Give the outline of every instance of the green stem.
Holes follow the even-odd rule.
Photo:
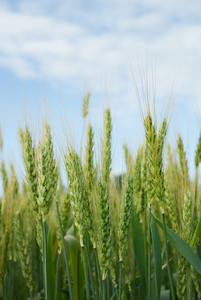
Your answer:
[[[145,244],[145,264],[146,268],[148,266],[147,261],[147,238],[146,240],[147,232],[147,195],[145,191],[143,192],[144,202],[144,228],[145,242],[144,240]],[[142,294],[147,294],[147,289],[148,285],[147,276],[146,279],[146,291],[141,291],[144,293]],[[148,273],[148,268],[147,271]]]
[[[107,286],[107,300],[110,300],[110,280],[109,271],[108,269],[107,282],[106,280]]]
[[[49,299],[48,286],[47,269],[47,249],[46,232],[46,222],[42,222],[41,218],[39,221],[40,223],[42,234],[42,244],[43,262],[43,272],[44,290],[44,294],[45,300],[47,300]]]
[[[63,231],[62,227],[61,222],[59,211],[59,206],[57,201],[56,203],[57,213],[59,224],[61,234],[62,242],[64,257],[65,264],[67,273],[69,288],[70,296],[70,300],[73,300],[73,292],[71,278],[69,265],[68,261],[68,257],[65,244],[64,238]]]
[[[87,300],[90,300],[90,291],[89,282],[87,268],[86,260],[85,256],[84,247],[81,247],[83,262],[84,268],[85,280],[86,286],[86,290]]]
[[[198,170],[196,170],[195,181],[195,192],[194,201],[194,205],[196,208],[197,198],[198,184]]]
[[[133,263],[134,267],[133,272],[134,281],[133,286],[133,292],[132,289],[132,285],[131,288],[131,299],[135,299],[136,281],[135,283],[136,277],[136,265],[135,252],[134,254]]]
[[[119,272],[119,277],[120,275],[119,280],[119,300],[121,300],[122,290],[122,261],[120,261],[119,264],[120,269]]]
[[[30,299],[33,300],[34,300],[34,295],[32,291],[30,291]]]
[[[102,300],[105,300],[106,298],[106,280],[104,280],[106,279],[102,280],[103,294],[102,292]]]
[[[148,223],[148,268],[147,266],[148,270],[148,300],[151,300],[151,242],[150,229],[151,213],[151,207],[149,208]]]
[[[102,292],[102,284],[101,275],[99,263],[98,257],[97,250],[98,249],[94,248],[94,253],[95,257],[96,267],[98,275],[99,287],[99,297],[101,300]]]
[[[56,260],[56,276],[55,291],[55,300],[57,300],[58,290],[58,271],[60,256],[60,254],[58,254]]]
[[[163,229],[164,239],[165,247],[166,259],[168,274],[170,284],[170,288],[171,292],[172,300],[176,300],[175,291],[174,287],[173,280],[170,267],[168,254],[167,243],[166,231],[165,224],[165,215],[166,214],[162,213],[163,221]]]
[[[89,252],[88,245],[88,241],[86,229],[85,230],[85,239],[86,251],[88,263],[89,270],[89,274],[91,283],[92,297],[95,300],[95,295],[94,286],[94,282],[92,273],[92,269],[90,257]]]
[[[198,238],[199,238],[201,231],[201,215],[197,226],[192,239],[190,243],[190,246],[193,250],[194,248],[196,243]]]

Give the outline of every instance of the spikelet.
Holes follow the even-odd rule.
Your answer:
[[[92,216],[91,209],[91,204],[89,200],[88,190],[81,162],[79,157],[74,150],[70,151],[68,148],[66,158],[66,164],[68,176],[68,180],[70,193],[71,204],[75,221],[75,224],[78,229],[80,240],[81,247],[85,246],[84,245],[84,226],[88,231],[93,245],[95,248],[94,229]]]
[[[195,269],[191,266],[191,275],[194,283],[196,294],[197,292],[197,299],[200,300],[201,298],[201,294],[200,283],[200,279],[199,281],[200,276]]]
[[[77,226],[79,236],[80,238],[80,244],[82,248],[84,245],[84,235],[83,214],[83,209],[82,196],[79,185],[79,180],[77,177],[76,172],[74,166],[74,158],[70,150],[71,149],[67,149],[66,156],[66,166],[68,177],[68,187],[70,195],[70,200],[75,223],[76,228]]]
[[[12,194],[13,200],[14,198],[17,202],[17,198],[19,194],[19,186],[17,178],[15,173],[14,166],[11,164],[10,166],[11,170],[10,182],[9,184],[12,190]]]
[[[44,127],[44,132],[43,141],[39,145],[37,152],[37,166],[38,188],[37,199],[38,211],[37,218],[45,222],[48,214],[51,203],[52,198],[55,197],[56,193],[58,178],[57,170],[55,161],[54,156],[52,140],[50,131],[50,127],[46,121]]]
[[[133,197],[133,188],[134,190],[133,183],[133,177],[131,173],[129,173],[126,178],[125,183],[123,190],[123,195],[120,208],[119,224],[118,229],[119,250],[119,261],[124,261],[126,253],[126,243],[128,239],[129,230],[131,218],[132,209]]]
[[[30,247],[30,236],[28,231],[26,237],[23,237],[22,229],[20,227],[20,223],[19,216],[16,216],[14,221],[15,227],[15,233],[16,239],[15,237],[18,253],[19,259],[23,276],[25,279],[26,284],[30,292],[33,292],[34,288],[34,282],[32,272],[31,260]]]
[[[93,141],[94,137],[91,123],[89,123],[87,131],[87,141],[85,159],[84,169],[86,181],[88,188],[89,192],[91,192],[94,185],[95,179],[95,172],[93,164],[93,159],[94,153],[93,149],[94,143]]]
[[[189,181],[188,168],[187,163],[186,154],[184,150],[183,142],[180,136],[178,135],[177,143],[178,147],[179,158],[180,160],[180,165],[183,177],[183,181],[184,187],[188,185]]]
[[[190,191],[189,190],[185,193],[184,198],[184,202],[183,215],[182,232],[182,236],[184,240],[185,240],[187,244],[190,244],[190,242],[192,238],[192,199]]]
[[[99,217],[100,215],[99,224],[98,239],[98,250],[99,262],[101,270],[102,275],[102,279],[103,281],[107,277],[108,267],[109,269],[112,253],[111,243],[110,220],[109,197],[109,191],[108,187],[102,177],[100,177],[99,182]]]
[[[98,189],[99,197],[98,213],[99,217],[98,218],[99,222],[98,239],[98,254],[100,267],[102,275],[102,280],[105,280],[108,274],[108,269],[110,269],[110,273],[115,283],[115,273],[112,264],[112,257],[111,234],[110,214],[109,191],[110,176],[111,166],[111,161],[112,163],[111,154],[111,135],[112,131],[111,116],[110,110],[109,108],[105,110],[104,119],[104,133],[102,143],[102,164],[101,175],[99,179]]]
[[[147,154],[148,158],[147,167],[147,194],[148,204],[151,205],[155,196],[160,205],[161,210],[164,214],[165,198],[164,175],[163,168],[162,155],[164,143],[167,131],[167,122],[166,118],[162,123],[158,135],[157,135],[155,127],[152,123],[152,119],[149,114],[144,120],[146,139]]]
[[[200,132],[199,140],[197,146],[195,157],[195,161],[196,171],[198,168],[199,164],[201,160],[201,134]]]
[[[84,96],[83,100],[82,113],[83,119],[85,119],[88,113],[88,107],[90,95],[90,93],[88,93]]]
[[[183,256],[179,256],[178,262],[177,279],[177,295],[178,299],[183,299],[184,296],[186,291],[186,262],[184,257]]]
[[[36,172],[37,174],[37,169],[35,155],[35,148],[33,144],[32,138],[29,130],[26,126],[24,132],[20,127],[19,130],[19,134],[23,157],[24,162],[26,171],[26,175],[28,195],[29,201],[31,202],[32,208],[36,214],[38,212],[37,195],[38,197],[37,177]]]
[[[4,234],[2,244],[1,254],[0,265],[0,287],[1,289],[4,280],[4,276],[5,274],[6,268],[8,257],[8,249],[9,241],[10,229],[9,224],[4,232]]]
[[[123,145],[125,155],[125,159],[127,168],[127,170],[131,168],[133,164],[133,157],[131,153],[130,153],[126,144]]]
[[[1,163],[1,171],[3,182],[3,190],[5,196],[8,186],[8,177],[5,169],[5,165],[3,161]]]
[[[71,206],[70,203],[70,193],[69,195],[68,191],[64,197],[61,197],[64,199],[60,199],[60,214],[61,224],[63,232],[65,232],[66,225],[68,220]],[[56,231],[58,242],[58,253],[61,253],[62,245],[61,232],[59,226],[57,226],[57,231]]]
[[[166,204],[166,208],[168,212],[168,218],[170,219],[172,230],[173,228],[173,231],[177,233],[178,231],[178,227],[176,215],[175,204],[170,192],[168,188],[167,184],[165,184],[165,192]]]
[[[4,196],[4,208],[2,212],[1,210],[1,233],[2,231],[1,240],[1,248],[0,267],[0,288],[1,288],[3,283],[6,269],[8,260],[9,258],[9,247],[11,234],[11,230],[12,222],[11,224],[12,210],[12,200],[10,190],[8,188]]]
[[[45,121],[44,128],[43,147],[43,152],[44,166],[46,173],[46,183],[48,191],[48,198],[51,200],[55,197],[57,188],[58,180],[58,175],[55,158],[54,157],[53,145],[52,141],[51,130],[49,124],[46,122]]]
[[[56,198],[57,196],[57,200],[59,203],[60,217],[62,229],[65,235],[65,233],[66,227],[70,212],[70,207],[71,209],[70,202],[70,196],[69,192],[66,193],[64,189],[64,187],[61,178],[60,170],[59,166],[57,167],[58,171],[58,188]],[[62,244],[61,232],[60,229],[58,220],[57,218],[56,237],[57,235],[58,245],[58,253],[61,254]]]
[[[134,188],[135,202],[137,206],[137,212],[139,215],[141,220],[141,216],[144,210],[144,204],[141,202],[143,201],[142,196],[142,166],[143,152],[143,148],[141,147],[139,147],[137,154],[135,166],[134,173]]]
[[[111,113],[109,108],[108,107],[105,111],[104,116],[104,134],[102,142],[102,157],[101,155],[102,163],[102,167],[101,174],[103,179],[107,185],[109,184],[110,180],[111,165],[112,161],[111,154],[111,138],[112,130],[111,117]]]

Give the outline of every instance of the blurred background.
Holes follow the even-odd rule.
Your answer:
[[[156,101],[156,112],[159,123],[169,109],[170,119],[168,142],[175,148],[178,132],[183,139],[192,179],[194,175],[194,155],[201,127],[201,2],[194,0],[163,1],[157,0],[141,0],[65,1],[48,0],[20,1],[0,1],[0,116],[3,129],[3,149],[1,156],[6,162],[7,168],[12,161],[19,176],[24,176],[18,141],[18,127],[27,123],[35,130],[42,119],[46,117],[51,121],[56,143],[65,140],[65,132],[71,131],[77,145],[81,144],[84,127],[82,116],[82,101],[85,94],[91,93],[88,119],[93,123],[96,139],[100,142],[102,129],[104,108],[110,105],[113,119],[113,174],[119,174],[125,170],[124,154],[122,145],[126,143],[135,156],[139,144],[144,141],[143,123],[136,93],[136,84],[138,88],[143,110],[145,111],[143,100],[143,90],[148,88],[150,102]]]

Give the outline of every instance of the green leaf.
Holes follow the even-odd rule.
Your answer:
[[[72,226],[67,233],[67,234],[64,238],[66,242],[68,251],[69,252],[69,256],[70,270],[72,278],[73,284],[73,290],[74,300],[78,299],[78,282],[79,284],[78,277],[78,261],[79,245],[77,240],[75,236],[74,227],[74,225],[72,225]]]
[[[133,209],[132,217],[131,219],[132,229],[132,233],[133,237],[132,237],[135,254],[137,265],[141,276],[142,284],[143,287],[146,292],[146,267],[145,260],[146,262],[145,255],[145,238],[143,232],[142,227],[140,223],[135,209]]]
[[[52,219],[54,218],[51,218],[51,219],[48,230],[47,241],[47,266],[48,280],[50,292],[50,295],[55,295],[55,281],[56,283],[55,275],[54,262],[54,258],[52,248]]]
[[[199,258],[193,251],[190,247],[181,237],[171,230],[166,226],[166,233],[169,240],[183,257],[192,265],[199,274],[201,274],[201,261]],[[161,228],[162,230],[163,226],[163,225],[161,221],[159,220],[152,214],[152,216],[154,220]]]
[[[161,253],[160,238],[157,226],[152,216],[151,217],[151,229],[153,245],[154,254],[155,266],[155,278],[157,294],[157,299],[160,299],[161,288],[162,278],[162,270]]]

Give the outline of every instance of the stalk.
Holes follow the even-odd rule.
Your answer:
[[[119,274],[120,272],[119,285],[119,300],[121,300],[122,290],[122,261],[120,261],[119,264],[120,269]]]
[[[133,274],[134,272],[134,280],[133,289],[133,293],[131,289],[131,300],[135,299],[135,292],[136,286],[135,281],[136,277],[135,279],[136,275],[136,264],[135,253],[134,256],[134,260],[133,261],[134,269]]]
[[[99,289],[99,297],[101,300],[102,292],[102,283],[100,269],[98,257],[97,250],[96,248],[92,249],[94,250],[95,261],[96,263],[96,267],[98,275]]]
[[[33,300],[34,300],[34,295],[32,291],[30,291],[30,299]]]
[[[102,280],[103,291],[102,296],[102,300],[105,300],[106,298],[106,279]]]
[[[110,300],[110,282],[109,271],[108,269],[107,282],[106,280],[107,286],[107,300]]]
[[[58,271],[60,256],[60,254],[57,255],[56,264],[56,277],[55,292],[55,300],[57,300],[58,290]]]
[[[151,242],[150,229],[151,213],[151,207],[149,207],[148,224],[148,300],[151,300]]]
[[[70,296],[70,300],[73,300],[73,291],[72,287],[71,278],[70,272],[68,259],[65,243],[64,238],[63,231],[62,227],[61,222],[59,211],[59,206],[57,201],[56,203],[57,213],[59,224],[60,229],[61,233],[62,242],[64,257],[67,274],[69,287]]]
[[[81,247],[83,262],[84,268],[85,280],[86,286],[86,290],[87,300],[90,300],[90,290],[88,276],[87,267],[85,255],[84,251],[84,247]]]
[[[147,249],[147,242],[146,238],[147,232],[147,202],[146,191],[144,194],[144,227],[145,243],[145,266],[147,266],[147,255],[146,255],[148,250]],[[147,292],[148,285],[147,287],[148,282],[146,279],[146,289],[145,293],[143,291],[143,295],[144,294],[148,293]]]
[[[48,286],[47,269],[47,250],[46,233],[46,222],[42,222],[42,219],[39,220],[42,232],[42,245],[43,261],[43,274],[44,286],[44,290],[45,300],[47,300],[49,299]]]
[[[195,231],[192,239],[190,243],[190,246],[193,250],[194,248],[196,243],[198,238],[199,238],[201,231],[201,216],[198,223],[198,224]]]
[[[163,221],[163,229],[164,239],[165,247],[166,259],[168,274],[170,284],[170,288],[171,292],[172,300],[176,300],[175,292],[174,287],[171,271],[170,267],[168,254],[167,243],[166,231],[165,224],[165,215],[166,214],[162,213]]]
[[[95,300],[95,295],[94,286],[94,282],[92,273],[92,269],[90,257],[89,253],[88,244],[87,233],[85,228],[85,242],[86,248],[85,246],[87,257],[89,270],[89,274],[91,283],[92,295],[93,299]]]

